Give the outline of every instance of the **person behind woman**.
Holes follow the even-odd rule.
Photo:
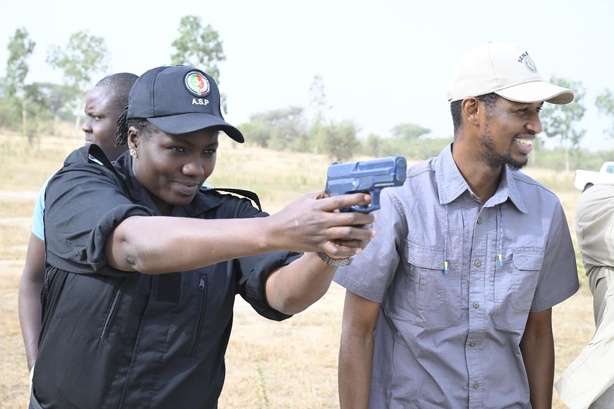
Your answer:
[[[32,220],[32,231],[30,237],[23,271],[18,292],[18,311],[25,348],[28,368],[30,371],[34,364],[37,353],[37,345],[41,324],[41,309],[40,296],[45,273],[45,248],[43,223],[44,211],[44,196],[48,180],[40,190],[34,209]],[[117,73],[106,76],[95,85],[86,96],[85,112],[86,118],[83,124],[82,129],[85,135],[85,144],[95,143],[101,148],[109,159],[113,161],[128,148],[115,144],[115,134],[117,130],[116,121],[127,105],[130,89],[138,77],[131,73]]]
[[[239,143],[245,140],[240,131],[222,119],[218,86],[208,74],[190,66],[173,66],[150,69],[137,80],[131,92],[126,116],[121,117],[117,143],[128,144],[129,150],[112,165],[94,144],[73,152],[49,184],[46,197],[47,275],[43,293],[43,321],[37,362],[34,369],[31,408],[216,408],[225,375],[224,356],[230,335],[235,294],[240,294],[261,316],[280,321],[300,312],[319,299],[328,289],[337,265],[346,264],[372,239],[374,215],[354,212],[338,212],[340,208],[371,203],[370,195],[357,194],[326,197],[322,191],[301,196],[273,216],[255,209],[249,200],[199,188],[214,170],[221,131]]]

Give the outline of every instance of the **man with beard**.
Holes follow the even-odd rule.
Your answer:
[[[535,408],[551,408],[554,367],[554,346],[550,309],[575,293],[579,287],[574,252],[564,211],[558,198],[544,186],[517,170],[526,165],[536,135],[543,129],[538,115],[544,103],[567,104],[575,98],[572,91],[543,81],[530,54],[523,48],[509,43],[487,43],[467,53],[458,63],[452,75],[449,92],[455,139],[438,156],[409,169],[405,186],[383,190],[375,227],[378,234],[351,266],[339,268],[333,280],[347,288],[339,360],[339,388],[341,408]]]

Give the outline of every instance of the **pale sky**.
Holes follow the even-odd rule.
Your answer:
[[[37,45],[30,61],[31,69],[26,82],[43,81],[61,82],[61,73],[50,68],[45,61],[50,45],[66,45],[71,34],[83,30],[104,38],[111,55],[111,72],[129,71],[139,75],[149,68],[169,64],[173,40],[177,38],[180,18],[187,15],[199,16],[203,25],[209,24],[218,32],[223,43],[226,61],[221,64],[220,89],[228,98],[227,122],[237,125],[246,122],[252,114],[295,105],[309,108],[309,88],[315,75],[323,76],[330,119],[354,121],[363,137],[372,132],[387,137],[392,127],[401,123],[414,123],[431,130],[433,136],[452,137],[452,126],[446,94],[449,75],[454,61],[467,50],[486,41],[506,41],[519,43],[528,50],[544,79],[555,76],[582,83],[586,91],[585,102],[587,112],[581,126],[588,131],[582,147],[593,150],[614,149],[614,139],[605,139],[603,131],[614,123],[598,113],[594,105],[594,98],[606,88],[614,90],[614,24],[614,2],[609,0],[519,0],[512,2],[489,0],[460,1],[362,0],[265,0],[171,1],[111,0],[102,3],[72,0],[11,1],[0,13],[0,76],[4,76],[8,54],[6,46],[17,28],[24,27]]]

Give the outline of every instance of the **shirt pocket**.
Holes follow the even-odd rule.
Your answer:
[[[418,323],[428,328],[439,328],[446,327],[457,322],[461,316],[461,282],[460,273],[451,268],[448,274],[444,274],[443,268],[444,254],[445,249],[420,245],[408,242],[407,251],[408,269],[407,290],[408,304],[413,316],[417,318]],[[454,260],[450,260],[450,265],[455,264]]]
[[[510,262],[501,267],[496,266],[494,281],[494,300],[493,321],[496,327],[503,329],[520,330],[524,329],[533,300],[537,284],[543,263],[544,255],[544,248],[513,248]]]

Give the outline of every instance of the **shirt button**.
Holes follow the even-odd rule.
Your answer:
[[[479,261],[475,261],[474,264],[476,267],[480,267],[481,266],[481,262],[478,260]]]
[[[472,389],[477,389],[479,388],[479,384],[476,382],[474,382],[472,386],[474,388]]]
[[[473,342],[470,342],[469,346],[471,347],[475,347],[476,346],[476,342],[475,341],[471,341]]]
[[[480,306],[479,302],[474,302],[473,305],[474,308],[476,309],[480,307]]]
[[[477,220],[477,224],[480,225],[482,224],[482,220],[480,216]]]

